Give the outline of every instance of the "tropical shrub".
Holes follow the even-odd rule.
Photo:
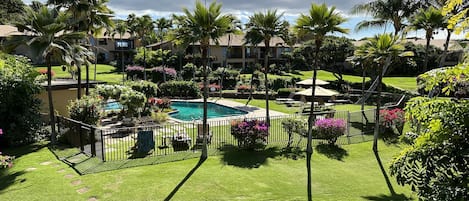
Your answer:
[[[277,91],[278,98],[279,97],[288,97],[290,94],[295,92],[297,90],[294,88],[279,88]]]
[[[180,72],[183,79],[186,80],[191,80],[195,75],[197,68],[193,63],[186,63],[188,64],[184,65],[182,71]]]
[[[13,163],[12,162],[14,158],[14,157],[6,155],[2,155],[2,152],[0,152],[0,169],[3,168],[12,167]],[[4,130],[0,129],[0,136],[3,135],[3,131]]]
[[[345,134],[346,128],[346,124],[344,120],[342,119],[328,118],[324,118],[326,119],[320,119],[316,120],[315,125],[315,129],[314,127],[315,132],[313,132],[313,137],[319,139],[323,139],[327,140],[330,145],[334,145],[337,140],[337,138]]]
[[[220,85],[216,84],[211,84],[207,86],[209,87],[208,88],[209,92],[211,92],[220,91],[221,87]],[[200,85],[199,83],[200,90],[203,91],[204,87],[202,83]]]
[[[245,85],[241,85],[237,87],[237,91],[241,93],[248,92],[250,91],[250,87]]]
[[[144,68],[140,66],[130,66],[126,67],[127,79],[136,80],[143,79],[144,77]]]
[[[156,107],[162,111],[165,109],[170,108],[171,104],[171,100],[165,97],[161,99],[152,97],[148,99],[148,103],[152,106]]]
[[[67,106],[70,118],[88,124],[93,125],[97,125],[98,122],[102,115],[102,110],[101,106],[103,101],[99,98],[94,96],[84,96],[80,99],[77,99],[73,101],[70,101],[69,105]]]
[[[155,97],[157,96],[158,89],[158,85],[152,82],[141,80],[143,81],[136,81],[126,82],[126,84],[125,85],[136,91],[140,92],[144,94],[145,94],[146,98]]]
[[[140,111],[141,113],[144,107],[146,102],[146,98],[144,94],[140,92],[133,90],[129,88],[123,88],[123,89],[120,95],[119,102],[125,107],[122,111],[124,116],[129,117],[136,117]]]
[[[167,97],[171,97],[192,98],[197,98],[201,97],[200,89],[196,83],[191,81],[168,81],[170,82],[166,82],[159,85],[159,89],[161,94],[160,96]]]
[[[379,111],[380,119],[379,117],[380,122],[379,123],[380,127],[386,130],[392,131],[393,134],[397,134],[398,135],[402,134],[402,130],[405,122],[405,114],[403,110],[399,108],[388,110],[390,109],[383,109]]]
[[[125,87],[121,85],[96,85],[95,89],[95,93],[100,96],[102,96],[104,100],[111,99],[115,99],[115,100],[119,99],[122,91]]]
[[[418,84],[418,91],[422,94],[434,90],[433,93],[436,94],[442,93],[447,96],[455,96],[460,98],[469,97],[469,67],[467,67],[467,64],[462,64],[452,67],[448,67],[436,69],[427,72],[418,76],[417,80]]]
[[[173,68],[169,68],[167,67],[163,69],[163,67],[156,67],[151,70],[152,74],[152,81],[156,83],[164,82],[162,81],[164,80],[163,73],[166,75],[166,80],[172,80],[176,78],[177,74],[176,70]]]
[[[294,118],[289,118],[282,120],[282,126],[288,134],[288,139],[287,148],[291,146],[291,144],[293,141],[293,134],[297,134],[303,137],[305,137],[307,133],[307,129],[306,127],[307,123],[306,120],[302,119]]]
[[[412,105],[406,109],[409,120],[413,126],[421,126],[411,147],[404,150],[393,160],[390,167],[391,175],[396,177],[398,184],[403,185],[410,185],[413,191],[417,193],[421,200],[469,200],[469,167],[468,163],[469,145],[469,101],[465,100],[454,101],[438,99],[419,98],[411,100]]]
[[[0,138],[0,145],[17,145],[30,143],[36,141],[37,131],[41,127],[40,106],[40,101],[36,96],[41,92],[42,88],[36,78],[39,74],[28,62],[27,58],[4,54],[0,52],[0,128],[2,128],[5,133]]]
[[[271,83],[270,89],[277,91],[277,90],[281,88],[285,88],[290,87],[294,85],[294,78],[275,78]]]
[[[231,122],[231,133],[238,141],[238,145],[240,148],[252,150],[257,149],[264,148],[267,144],[267,138],[269,134],[268,129],[270,128],[266,122],[258,120],[236,120]]]
[[[154,122],[160,124],[165,122],[169,119],[169,115],[167,113],[161,112],[152,112],[151,114],[151,118],[152,118]]]

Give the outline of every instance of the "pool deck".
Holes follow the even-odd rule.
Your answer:
[[[248,112],[248,114],[243,115],[226,117],[212,118],[208,119],[208,122],[220,121],[227,120],[236,119],[261,117],[265,117],[266,110],[262,108],[246,105],[242,103],[232,101],[225,99],[209,99],[208,102],[210,102],[230,107],[234,108]],[[269,110],[271,118],[272,117],[285,116],[289,115],[284,113],[272,110]],[[174,100],[177,101],[198,102],[203,102],[203,99],[194,99],[190,100]],[[179,122],[184,122],[173,118],[170,118],[174,121]]]

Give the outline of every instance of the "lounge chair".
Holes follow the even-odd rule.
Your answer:
[[[293,96],[294,98],[295,92],[294,94],[293,92],[289,94],[288,98],[276,98],[276,103],[283,103],[291,101],[294,101]]]
[[[203,124],[198,124],[197,126],[198,130],[197,134],[196,144],[202,144],[203,142]],[[212,135],[211,131],[208,129],[210,128],[208,124],[207,125],[207,133],[208,131],[207,140],[207,144],[210,144],[211,143]]]

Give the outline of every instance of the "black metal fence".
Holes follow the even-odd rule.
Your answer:
[[[60,132],[67,141],[75,147],[79,147],[82,152],[90,155],[98,157],[103,161],[110,161],[149,157],[158,157],[163,156],[170,161],[200,156],[203,140],[201,121],[183,122],[175,122],[159,125],[133,127],[111,128],[102,127],[98,128],[64,117],[58,117],[58,123]],[[374,110],[367,110],[355,112],[343,111],[323,112],[315,113],[318,119],[330,117],[342,119],[347,122],[346,134],[338,139],[337,143],[343,145],[371,140],[369,133],[373,131],[374,121]],[[209,135],[207,135],[207,145],[210,154],[215,154],[226,146],[237,146],[238,142],[231,134],[231,124],[234,119],[243,119],[243,117],[221,120],[209,120]],[[302,119],[306,120],[309,116],[305,115],[296,114],[292,115],[275,116],[271,117],[271,124],[269,128],[268,146],[286,146],[288,142],[288,134],[282,126],[282,120],[289,118]],[[306,146],[306,140],[299,136],[294,136],[294,143],[299,146]],[[314,139],[312,144],[318,144],[324,140]],[[265,120],[265,116],[245,119],[252,119]],[[365,119],[369,120],[367,123]]]

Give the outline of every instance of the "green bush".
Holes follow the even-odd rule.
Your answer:
[[[159,89],[161,93],[161,96],[168,97],[172,97],[193,98],[200,98],[201,94],[198,86],[195,82],[189,81],[171,81],[164,83],[160,84]]]
[[[182,71],[180,72],[183,79],[186,80],[191,80],[195,75],[197,68],[194,64],[190,63],[186,63],[188,64],[184,65]]]
[[[94,93],[98,95],[103,97],[104,100],[111,99],[109,98],[116,99],[116,100],[120,98],[121,91],[123,90],[124,86],[120,85],[96,85]]]
[[[282,125],[282,126],[288,134],[288,139],[287,148],[291,146],[291,144],[293,141],[293,134],[297,134],[301,136],[302,137],[306,137],[307,133],[307,124],[306,120],[302,119],[294,118],[288,118],[281,121]]]
[[[152,111],[151,116],[154,122],[160,124],[165,122],[169,119],[169,115],[167,113],[161,112],[153,112]]]
[[[5,144],[14,145],[30,143],[35,141],[37,131],[40,127],[41,123],[40,119],[40,101],[36,96],[41,92],[41,88],[39,84],[35,79],[39,74],[28,62],[26,58],[22,57],[17,57],[0,53],[0,129],[3,129],[3,134],[0,138],[0,145]]]
[[[279,97],[287,97],[292,93],[296,91],[295,88],[279,88],[277,91],[278,98]]]
[[[142,111],[144,106],[146,102],[146,98],[144,94],[140,92],[133,90],[129,88],[123,88],[123,89],[120,95],[119,101],[124,107],[123,112],[124,116],[129,117],[135,117],[139,114],[138,113]]]
[[[126,82],[126,84],[124,85],[128,86],[134,90],[142,93],[145,94],[146,98],[155,97],[157,96],[158,86],[158,85],[152,82],[146,81],[129,81],[131,82]]]
[[[93,125],[97,125],[98,122],[101,117],[102,113],[101,114],[102,108],[101,110],[102,101],[100,98],[93,96],[83,96],[81,99],[77,99],[73,101],[71,101],[67,107],[68,109],[70,118],[88,124]]]

